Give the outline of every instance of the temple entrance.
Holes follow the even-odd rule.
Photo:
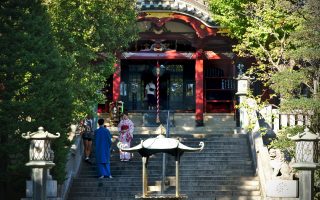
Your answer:
[[[168,90],[167,90],[169,83],[170,77],[170,73],[168,73],[162,65],[160,69],[159,88],[159,98],[160,110],[167,110],[169,107],[169,100],[170,94]],[[145,88],[147,84],[151,81],[157,86],[156,66],[156,63],[155,66],[150,66],[148,67],[142,72],[141,77],[143,85],[143,88]],[[145,104],[147,104],[146,101]],[[146,105],[145,108],[147,108]]]
[[[126,109],[133,111],[146,110],[148,109],[147,102],[145,99],[145,86],[152,80],[155,86],[157,82],[156,71],[157,62],[159,62],[160,68],[159,88],[160,110],[170,110],[193,111],[195,102],[194,71],[194,62],[192,61],[163,60],[159,61],[153,60],[121,60],[121,75],[120,92],[121,100],[124,101]]]

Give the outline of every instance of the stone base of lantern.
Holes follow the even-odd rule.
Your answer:
[[[267,185],[266,192],[268,197],[287,198],[294,198],[298,197],[298,189],[299,191],[298,185],[298,181],[296,180],[269,180],[268,182],[267,180]]]
[[[47,180],[46,187],[47,199],[50,200],[61,200],[61,198],[59,197],[57,197],[57,181],[55,180]],[[21,200],[31,200],[33,196],[33,186],[32,181],[26,181],[26,198],[22,198]]]
[[[173,194],[151,194],[153,195],[148,195],[144,197],[141,195],[137,195],[136,194],[135,199],[145,200],[143,199],[148,200],[155,200],[159,199],[176,200],[184,200],[189,198],[185,195],[183,195],[183,194],[177,197]]]

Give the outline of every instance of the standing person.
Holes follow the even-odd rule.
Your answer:
[[[91,118],[89,117],[87,117],[84,121],[83,125],[83,129],[82,132],[81,132],[84,145],[84,149],[85,161],[89,163],[91,163],[90,158],[91,151],[92,147],[92,141],[94,136],[93,133],[93,122]]]
[[[119,136],[119,140],[123,146],[121,147],[130,148],[131,142],[133,138],[134,125],[132,121],[128,118],[128,114],[125,112],[124,112],[121,119],[120,123],[118,125],[118,130],[120,134]],[[131,158],[131,154],[128,152],[122,152],[120,149],[120,160],[123,161],[129,161]]]
[[[99,119],[98,122],[99,128],[95,130],[95,146],[96,160],[98,172],[98,176],[100,179],[103,178],[112,178],[110,168],[110,152],[111,144],[112,144],[110,131],[106,128],[104,126],[104,119]]]
[[[145,89],[147,97],[148,103],[148,109],[150,110],[154,109],[156,102],[155,94],[156,88],[156,87],[152,80],[146,85]]]

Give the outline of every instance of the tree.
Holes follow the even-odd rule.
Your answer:
[[[319,93],[320,79],[320,0],[308,0],[300,13],[302,14],[301,22],[295,31],[291,34],[290,38],[289,38],[294,48],[289,52],[288,57],[296,60],[300,67],[299,72],[304,75],[303,82],[303,89],[307,92],[303,92],[298,98],[294,98],[284,103],[282,107],[288,110],[293,109],[302,108],[306,112],[312,110],[313,112],[313,121],[311,129],[315,132],[320,132],[320,97]],[[310,97],[312,98],[305,98]]]
[[[65,161],[69,144],[66,133],[71,122],[76,121],[92,111],[92,107],[102,98],[99,92],[108,76],[112,74],[116,51],[123,48],[136,37],[134,4],[130,1],[117,1],[113,0],[101,1],[65,1],[61,0],[45,1],[33,1],[5,0],[0,3],[0,45],[1,49],[0,56],[0,141],[0,156],[1,160],[0,167],[0,199],[18,199],[24,192],[24,182],[28,176],[30,169],[24,166],[28,159],[27,151],[29,143],[21,138],[21,133],[29,131],[36,131],[39,126],[42,126],[51,133],[61,132],[61,137],[53,142],[56,165],[53,169],[54,177],[61,183],[65,178]]]
[[[228,35],[237,39],[238,43],[234,49],[240,57],[252,57],[256,60],[256,64],[248,70],[248,74],[266,83],[274,72],[282,71],[294,68],[294,62],[286,56],[286,52],[289,50],[288,41],[291,31],[292,33],[298,25],[299,19],[298,13],[299,9],[299,5],[297,2],[285,0],[263,0],[249,1],[245,0],[229,1],[211,0],[210,3],[213,14],[213,18],[221,22],[221,26],[229,30]]]
[[[256,64],[249,68],[247,74],[263,82],[265,86],[270,88],[281,98],[280,109],[286,111],[296,111],[305,114],[311,114],[312,119],[311,124],[311,128],[313,132],[320,132],[320,103],[319,99],[320,55],[320,8],[320,4],[319,0],[310,0],[306,1],[294,0],[277,0],[269,1],[255,0],[251,1],[241,0],[233,0],[227,1],[215,0],[211,0],[210,3],[214,18],[227,30],[223,32],[237,39],[239,43],[234,47],[239,56],[252,57],[256,60]],[[279,147],[288,147],[287,139],[279,137],[271,144]],[[319,169],[316,174],[318,174],[317,180],[319,180]],[[284,133],[286,136],[289,132]]]
[[[48,1],[48,8],[52,21],[52,25],[57,42],[59,45],[62,53],[66,56],[70,58],[71,68],[68,69],[73,75],[69,81],[72,88],[72,94],[75,100],[73,103],[75,110],[74,114],[75,118],[84,117],[85,113],[92,111],[92,107],[97,102],[103,98],[101,93],[97,92],[104,87],[105,81],[114,71],[115,54],[123,48],[127,47],[129,43],[137,38],[136,13],[133,1],[123,0],[109,0],[105,1],[97,0],[86,1],[80,0],[73,1],[63,0],[56,0],[54,1]]]
[[[24,191],[24,182],[29,173],[30,169],[24,166],[29,158],[27,152],[29,143],[25,140],[21,138],[21,134],[28,131],[36,131],[40,125],[51,132],[58,132],[65,133],[67,122],[71,121],[71,98],[67,84],[68,73],[64,72],[66,61],[60,54],[55,45],[51,32],[49,19],[43,6],[40,2],[30,1],[1,1],[0,12],[1,19],[0,46],[1,50],[0,55],[1,65],[0,78],[2,87],[0,93],[0,150],[1,166],[0,174],[1,186],[0,193],[1,199],[14,199],[19,197],[19,191]],[[55,143],[61,147],[54,150],[59,154],[66,154],[64,146],[67,138],[62,134],[61,138]],[[63,159],[56,161],[58,167],[64,164]]]
[[[318,43],[312,41],[318,41],[318,30],[317,11],[317,0],[307,1],[307,3],[298,0],[294,1],[284,0],[263,0],[248,1],[244,0],[230,1],[211,0],[210,4],[214,19],[221,23],[221,25],[229,30],[227,34],[237,39],[238,43],[233,50],[243,57],[253,57],[257,62],[247,70],[247,74],[255,78],[255,81],[261,81],[266,88],[271,88],[281,99],[281,109],[294,108],[289,106],[290,102],[295,102],[290,105],[298,105],[302,108],[306,108],[304,113],[311,110],[316,111],[319,105],[310,98],[302,98],[306,93],[301,90],[313,90],[319,86],[319,73],[318,60],[319,50]],[[242,19],[240,20],[231,20],[233,19]],[[303,55],[302,51],[306,52]],[[311,55],[314,58],[310,59]]]

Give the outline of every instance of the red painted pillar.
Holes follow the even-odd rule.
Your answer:
[[[114,74],[113,75],[113,101],[117,101],[120,100],[120,90],[121,74],[121,67],[120,60],[117,59],[116,63],[115,64],[115,69],[116,69]]]
[[[195,54],[197,54],[195,66],[195,78],[196,96],[196,107],[195,118],[196,126],[202,126],[204,125],[203,120],[204,104],[203,85],[203,64],[202,51],[199,51]]]

